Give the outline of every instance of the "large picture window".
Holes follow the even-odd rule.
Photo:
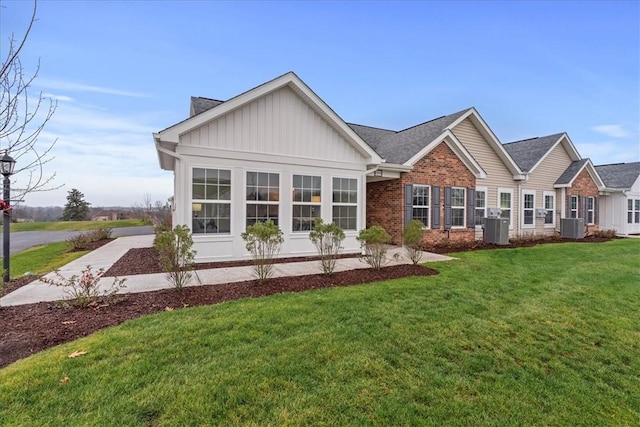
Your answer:
[[[192,180],[192,233],[197,234],[230,234],[231,212],[231,170],[216,169],[194,168]]]
[[[535,193],[532,191],[524,191],[523,194],[523,206],[522,204],[523,218],[522,216],[523,227],[535,227]]]
[[[246,177],[246,226],[250,225],[260,221],[272,220],[277,226],[279,222],[279,204],[280,196],[279,173],[255,172],[247,172]]]
[[[425,225],[423,226],[429,228],[430,194],[430,187],[423,185],[413,185],[412,191],[413,195],[412,218],[420,221]]]
[[[465,197],[466,193],[466,188],[461,188],[453,187],[451,190],[451,223],[452,227],[465,227],[466,199]]]
[[[484,222],[484,218],[486,217],[487,201],[487,193],[485,189],[481,189],[477,188],[476,190],[475,209],[475,221],[476,227],[482,226]]]
[[[332,221],[344,230],[357,230],[357,214],[358,192],[358,180],[351,178],[333,178],[333,192]]]
[[[315,219],[320,217],[321,207],[321,176],[293,175],[293,184],[292,231],[308,231],[312,229]]]
[[[544,222],[545,226],[554,226],[555,218],[555,194],[551,193],[546,193],[545,191],[544,198],[544,208],[546,211],[545,218]]]

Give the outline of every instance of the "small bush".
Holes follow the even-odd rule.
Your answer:
[[[321,259],[321,265],[323,273],[328,275],[333,273],[338,255],[341,249],[342,242],[345,238],[345,234],[341,227],[333,223],[325,224],[321,218],[316,218],[314,225],[314,229],[310,232],[309,237],[316,247]]]
[[[51,279],[43,277],[39,280],[46,284],[63,288],[63,291],[67,294],[74,305],[85,307],[96,304],[100,298],[112,299],[118,291],[126,287],[125,284],[126,279],[119,279],[116,277],[110,287],[100,291],[99,286],[99,281],[106,271],[101,267],[95,274],[92,270],[92,268],[89,264],[86,269],[82,270],[80,276],[73,275],[69,278],[66,278],[60,274],[59,270],[54,271],[58,279]]]
[[[409,258],[415,266],[421,260],[423,255],[422,246],[422,241],[424,234],[424,224],[420,221],[414,219],[408,223],[404,230],[403,239],[405,249]]]
[[[360,258],[374,269],[380,269],[387,260],[386,254],[388,244],[391,242],[392,238],[384,228],[380,226],[372,226],[371,228],[360,230],[356,240],[360,241],[364,249],[365,255]]]
[[[600,238],[605,238],[612,239],[617,237],[617,233],[615,229],[609,229],[605,230],[595,230],[589,233],[589,236]]]
[[[174,288],[181,289],[186,285],[192,276],[195,253],[192,249],[193,241],[189,228],[185,225],[178,225],[173,230],[157,233],[154,242],[154,247],[158,250],[159,259],[164,271],[167,273],[167,278]]]
[[[246,243],[246,249],[251,253],[254,264],[254,271],[257,278],[261,281],[271,276],[273,264],[273,260],[278,253],[283,242],[282,231],[270,220],[263,222],[257,222],[251,225],[247,226],[246,231],[241,234],[242,238]]]
[[[69,244],[71,251],[77,251],[86,250],[91,242],[89,236],[83,233],[77,235],[66,240],[66,243]]]
[[[85,233],[91,242],[95,242],[103,240],[110,239],[112,234],[112,229],[110,228],[100,228],[98,229],[92,230],[86,233]]]

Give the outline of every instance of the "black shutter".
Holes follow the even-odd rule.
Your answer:
[[[431,229],[440,229],[440,186],[433,186],[432,189],[431,224]]]
[[[444,228],[447,230],[451,228],[452,224],[451,200],[452,191],[451,187],[445,187],[444,202],[444,206],[445,210],[444,213]]]
[[[586,200],[587,198],[583,196],[578,196],[578,218],[583,218],[585,221],[585,225],[586,223]]]
[[[406,184],[404,188],[404,220],[405,228],[409,223],[413,218],[413,188],[412,184]]]
[[[571,218],[571,195],[567,195],[566,201],[565,218]]]
[[[594,222],[595,224],[599,224],[599,197],[594,197]]]
[[[476,193],[474,188],[468,188],[467,191],[467,227],[471,228],[475,228],[475,197]]]

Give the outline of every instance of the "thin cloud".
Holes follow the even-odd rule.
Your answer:
[[[50,93],[44,93],[41,95],[45,98],[50,98],[58,101],[67,102],[73,102],[74,98],[62,95],[58,95]]]
[[[628,131],[624,130],[621,125],[613,124],[615,125],[605,125],[595,126],[590,129],[603,134],[610,137],[617,138],[623,138],[627,137],[631,135]]]
[[[112,88],[90,85],[74,82],[53,79],[39,78],[37,83],[42,86],[50,89],[61,90],[66,90],[78,92],[88,92],[105,94],[128,97],[143,98],[148,97],[148,95],[142,93]]]

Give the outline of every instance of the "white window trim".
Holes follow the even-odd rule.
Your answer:
[[[451,224],[452,222],[451,229],[462,229],[466,228],[467,222],[467,203],[468,199],[467,188],[463,187],[451,187]],[[457,190],[463,190],[464,197],[463,206],[461,207],[453,207],[453,190]],[[453,209],[462,209],[463,213],[463,225],[459,225],[453,226]]]
[[[585,221],[588,225],[594,225],[595,223],[595,197],[591,196],[587,196],[586,204]],[[591,213],[591,217],[592,221],[588,223],[589,213]],[[591,209],[589,209],[589,202],[591,199],[592,205]]]
[[[427,205],[413,205],[412,203],[412,208],[427,208],[428,212],[427,217],[427,225],[423,226],[423,229],[430,229],[431,227],[431,217],[432,213],[431,208],[431,202],[432,192],[431,187],[430,185],[418,184],[413,184],[413,187],[417,187],[428,188],[429,190],[429,194],[427,198]]]
[[[188,193],[189,201],[188,205],[187,222],[192,235],[196,240],[209,239],[213,238],[218,239],[228,239],[228,237],[233,235],[234,229],[234,173],[233,168],[228,166],[206,165],[201,165],[191,165],[189,172],[189,191]],[[230,190],[230,200],[193,199],[193,185],[194,169],[212,169],[229,171],[231,183]],[[212,204],[229,204],[231,213],[230,222],[230,231],[223,233],[194,233],[192,221],[193,217],[193,205],[198,203],[203,204],[209,203]]]
[[[330,188],[330,202],[329,223],[333,222],[333,206],[356,206],[356,229],[344,229],[345,234],[356,232],[362,228],[360,218],[362,206],[361,208],[362,187],[361,184],[362,180],[358,177],[346,175],[332,175],[329,182]],[[357,191],[355,203],[333,202],[334,185],[333,180],[336,179],[351,179],[356,181],[356,187]]]
[[[487,187],[476,187],[476,201],[478,192],[484,192],[485,196],[484,203],[484,208],[478,208],[474,206],[474,214],[475,216],[475,211],[479,209],[483,209],[484,211],[483,217],[485,218],[487,217],[488,199],[488,191]],[[480,224],[476,223],[475,226],[476,229],[482,229],[483,226],[481,222]]]
[[[291,233],[295,234],[299,234],[301,233],[307,235],[309,232],[309,230],[293,230],[293,206],[314,206],[318,208],[320,213],[319,218],[322,218],[322,203],[324,198],[323,185],[323,177],[321,174],[305,173],[291,173],[290,179],[292,192],[290,209],[291,213],[290,224],[291,229]],[[294,176],[299,176],[303,177],[307,176],[316,177],[320,178],[320,202],[300,202],[294,201],[293,192],[295,188],[293,184]]]
[[[553,212],[552,217],[552,223],[550,224],[544,223],[544,227],[547,228],[555,228],[556,212],[556,196],[555,192],[544,191],[543,194],[543,208],[548,211],[550,209],[546,209],[546,197],[549,196],[553,198],[552,211]]]
[[[579,196],[575,195],[571,195],[569,196],[568,217],[566,218],[579,218],[579,210],[580,212],[579,205]],[[577,201],[576,202],[575,206],[576,205],[575,209],[572,209],[573,200]],[[574,212],[575,210],[575,217],[572,216],[572,212]]]
[[[514,225],[513,217],[514,213],[514,197],[513,199],[514,189],[512,188],[497,188],[497,198],[496,202],[497,208],[502,209],[501,204],[501,199],[500,197],[501,193],[506,193],[510,194],[510,218],[509,216],[510,221],[509,230],[513,229]]]
[[[536,192],[533,190],[522,190],[521,211],[521,226],[524,230],[524,228],[536,228],[536,218],[535,214],[536,206]],[[525,209],[529,209],[532,211],[533,223],[531,224],[525,224]],[[533,195],[533,208],[525,208],[525,195]]]
[[[282,228],[283,214],[282,205],[283,193],[282,189],[283,185],[283,174],[281,170],[267,170],[248,168],[243,170],[243,191],[242,195],[243,207],[242,217],[243,219],[242,223],[243,225],[242,230],[246,229],[247,217],[247,205],[251,204],[274,205],[278,205],[278,227]],[[277,202],[269,201],[248,201],[246,198],[246,192],[248,183],[247,174],[249,173],[260,173],[277,174],[279,177],[279,183],[278,188],[279,196]]]

